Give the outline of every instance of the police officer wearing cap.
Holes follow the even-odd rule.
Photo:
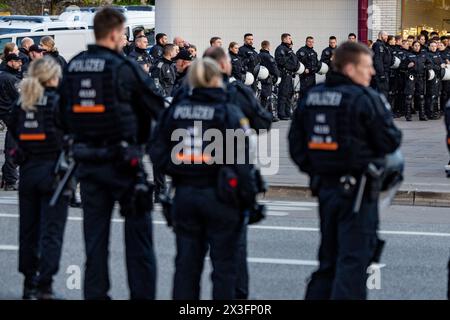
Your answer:
[[[421,44],[416,40],[413,44],[412,51],[407,54],[400,67],[406,74],[406,79],[404,92],[405,100],[405,115],[406,121],[412,121],[412,106],[414,100],[414,106],[419,112],[419,117],[420,121],[426,121],[427,119],[425,112],[425,100],[426,78],[431,65],[427,53],[421,50]]]
[[[148,183],[142,163],[144,145],[148,142],[152,119],[156,119],[164,105],[162,97],[157,96],[148,88],[146,76],[139,66],[119,53],[121,38],[124,33],[125,16],[113,8],[106,7],[96,13],[94,20],[94,32],[97,44],[88,46],[88,50],[74,57],[69,63],[64,73],[62,86],[61,103],[69,133],[73,136],[73,156],[78,164],[77,176],[80,183],[84,217],[83,226],[86,255],[86,264],[84,280],[84,299],[109,299],[108,250],[111,219],[115,203],[120,203],[120,214],[124,217],[126,266],[131,299],[155,299],[156,267],[152,236],[151,201],[151,187]]]
[[[57,89],[61,75],[61,68],[53,58],[48,57],[31,63],[28,75],[21,84],[20,98],[14,106],[8,122],[9,131],[17,142],[18,146],[14,151],[14,159],[20,166],[19,197],[20,226],[19,231],[19,270],[25,277],[23,289],[23,299],[54,299],[58,298],[52,287],[53,277],[59,269],[64,230],[68,211],[68,197],[61,197],[54,207],[49,205],[50,199],[54,190],[56,180],[55,171],[56,164],[63,145],[63,135],[59,115],[59,96]]]
[[[375,258],[377,249],[378,209],[378,181],[367,173],[371,163],[393,152],[400,146],[401,132],[395,127],[385,98],[369,88],[371,78],[374,73],[370,49],[359,43],[346,42],[335,50],[333,64],[334,69],[324,83],[312,88],[300,102],[295,112],[289,134],[290,155],[299,168],[310,176],[311,189],[314,195],[318,197],[321,234],[321,242],[318,255],[320,264],[318,270],[313,273],[307,287],[306,299],[366,299],[366,290],[367,268]]]
[[[291,102],[294,92],[294,87],[293,83],[296,73],[300,66],[300,63],[292,48],[293,44],[291,34],[285,33],[281,35],[282,43],[278,46],[275,52],[275,60],[278,66],[278,68],[281,74],[281,81],[278,87],[278,99],[277,103],[278,111],[278,116],[280,120],[288,120],[291,116]]]
[[[254,42],[254,37],[252,33],[248,33],[244,35],[244,45],[239,48],[238,54],[241,58],[242,63],[246,71],[254,75],[255,79],[257,79],[257,68],[260,64],[259,54],[253,46]],[[252,90],[256,92],[257,86],[257,80],[251,86]]]
[[[175,65],[177,73],[177,75],[174,87],[173,92],[175,92],[179,89],[185,84],[186,84],[186,78],[188,70],[194,58],[193,57],[187,50],[181,50],[175,58]]]
[[[235,299],[235,285],[238,271],[236,263],[243,219],[241,207],[247,203],[247,195],[253,194],[250,198],[254,197],[254,186],[252,182],[252,166],[237,162],[237,155],[245,156],[248,152],[247,143],[235,143],[225,139],[225,131],[231,129],[244,136],[249,128],[247,120],[238,107],[229,102],[221,70],[214,60],[208,57],[194,60],[188,74],[189,83],[192,93],[164,111],[155,133],[155,140],[151,150],[151,158],[157,166],[171,177],[175,188],[175,196],[171,213],[176,240],[177,253],[175,261],[175,272],[173,286],[173,298],[177,300],[200,300],[200,283],[205,257],[208,247],[213,268],[211,279],[213,283],[212,298],[216,300],[228,300]],[[208,148],[209,143],[205,137],[212,130],[217,133],[214,151]],[[227,166],[216,157],[220,154],[226,157],[227,151],[237,149]],[[174,141],[172,137],[176,131],[179,140]]]
[[[319,66],[318,55],[314,48],[314,39],[311,35],[306,38],[306,42],[305,46],[299,49],[296,54],[299,60],[305,67],[304,73],[300,75],[300,99],[306,94],[308,90],[316,84],[316,74],[319,70]]]
[[[6,122],[9,111],[10,112],[13,105],[19,96],[19,83],[22,77],[21,71],[22,61],[20,57],[17,54],[11,53],[5,57],[3,66],[0,72],[0,120]],[[5,162],[2,167],[2,188],[7,191],[17,190],[17,179],[18,181],[17,165],[15,164],[11,155],[11,151],[16,147],[16,143],[8,130],[5,139],[5,145],[4,149],[5,155]]]
[[[385,95],[386,99],[388,97],[389,89],[389,79],[390,67],[392,63],[392,56],[389,49],[387,45],[388,34],[384,31],[380,31],[378,37],[377,41],[373,44],[372,49],[374,54],[373,56],[374,66],[376,74],[374,76],[372,83],[372,87],[376,89],[379,92]]]
[[[153,66],[149,73],[154,80],[156,85],[163,93],[164,97],[171,97],[173,93],[173,89],[176,81],[177,75],[174,60],[178,53],[177,48],[174,44],[167,44],[164,48],[164,53],[162,58],[155,64]]]
[[[273,87],[278,81],[280,74],[277,64],[274,57],[270,53],[270,41],[263,41],[261,44],[261,49],[259,55],[262,66],[266,67],[269,72],[269,76],[266,80],[261,80],[261,94],[260,98],[261,100],[261,104],[265,107],[268,112],[272,113],[274,122],[279,121],[277,114],[277,109],[273,108],[272,95]]]

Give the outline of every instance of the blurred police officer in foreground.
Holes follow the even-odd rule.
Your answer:
[[[300,100],[308,91],[308,90],[316,84],[316,74],[319,70],[319,66],[318,55],[314,48],[314,38],[310,36],[306,37],[306,42],[305,46],[299,49],[296,54],[299,60],[305,67],[304,73],[300,75]]]
[[[68,123],[69,132],[74,136],[73,153],[74,158],[78,163],[78,177],[80,182],[84,216],[84,234],[86,254],[86,265],[84,281],[84,298],[89,299],[109,299],[108,250],[110,225],[114,204],[119,201],[121,214],[125,219],[125,247],[130,299],[154,299],[156,268],[152,237],[151,202],[151,189],[146,180],[146,175],[142,165],[143,145],[148,143],[151,123],[163,108],[163,100],[150,91],[145,81],[145,75],[139,66],[118,53],[121,37],[124,32],[125,17],[117,10],[107,7],[97,13],[94,19],[94,29],[96,44],[89,46],[87,51],[81,53],[71,60],[64,74],[62,87],[61,104],[65,113],[64,120]]]
[[[281,81],[278,88],[278,100],[277,104],[278,110],[278,116],[280,120],[288,120],[291,116],[291,100],[294,93],[294,87],[293,83],[297,70],[299,69],[300,63],[292,48],[293,44],[291,34],[285,33],[281,35],[282,43],[278,46],[275,52],[275,57],[281,76]]]
[[[61,76],[61,68],[53,58],[47,57],[32,62],[28,71],[28,75],[21,83],[20,99],[13,108],[8,124],[9,131],[17,141],[18,146],[15,150],[14,159],[20,167],[19,198],[20,223],[19,236],[19,270],[25,277],[23,291],[23,299],[56,299],[52,286],[53,278],[59,268],[64,231],[68,210],[68,197],[61,197],[55,206],[49,206],[50,199],[54,190],[56,178],[54,171],[63,143],[63,134],[59,120],[59,96],[56,90]]]
[[[273,109],[272,96],[273,87],[278,81],[280,74],[277,64],[274,58],[270,53],[270,41],[263,41],[261,44],[261,49],[259,54],[261,65],[267,68],[269,72],[269,77],[266,79],[261,81],[261,103],[267,111],[271,113],[273,117],[273,122],[279,121],[277,114],[277,110]]]
[[[441,114],[444,114],[444,110],[447,102],[450,98],[450,81],[442,81],[441,83],[440,110]],[[443,61],[443,63],[450,64],[450,47],[448,47],[448,39],[444,38],[444,42],[441,42],[441,44],[439,44],[439,53]]]
[[[213,161],[213,153],[207,151],[204,135],[208,129],[217,129],[225,137],[225,129],[238,129],[243,135],[249,129],[248,121],[237,106],[229,103],[222,74],[216,62],[210,58],[202,58],[194,61],[188,73],[189,85],[193,93],[174,104],[163,113],[155,134],[156,140],[152,147],[151,156],[156,166],[171,176],[176,190],[172,212],[173,224],[176,235],[177,254],[175,262],[175,272],[173,290],[173,299],[196,300],[200,299],[200,283],[204,260],[208,247],[213,267],[212,278],[213,286],[213,299],[234,299],[237,274],[237,255],[243,222],[241,207],[247,202],[240,195],[253,193],[251,166],[236,163],[237,154],[246,155],[246,143],[237,145],[232,164],[225,166]],[[225,156],[228,149],[233,143],[228,141],[217,140],[219,152]],[[172,134],[184,129],[182,140],[183,148],[175,148],[181,143],[170,138]]]
[[[336,49],[334,56],[334,69],[325,82],[309,91],[296,110],[289,134],[289,143],[291,157],[301,170],[310,175],[312,194],[318,196],[322,238],[319,253],[320,267],[313,274],[307,288],[306,299],[366,299],[366,271],[374,257],[378,240],[377,235],[378,222],[377,191],[377,181],[364,174],[371,162],[395,151],[400,146],[401,134],[394,124],[385,99],[368,87],[374,72],[370,49],[359,43],[346,42]],[[364,187],[363,193],[357,192],[359,187]],[[358,195],[362,196],[358,205]]]
[[[380,31],[378,37],[377,41],[373,44],[372,49],[374,53],[373,60],[376,74],[374,75],[372,84],[375,89],[380,93],[384,94],[387,99],[389,91],[389,76],[392,59],[391,53],[387,45],[388,34],[384,31]]]
[[[222,48],[214,47],[205,50],[204,57],[211,58],[217,62],[222,75],[227,97],[227,102],[237,106],[248,120],[251,128],[258,134],[265,131],[270,130],[272,121],[272,115],[263,108],[255,97],[252,91],[242,83],[238,81],[230,82],[231,69],[232,69],[230,59]],[[247,235],[246,220],[244,223],[238,245],[238,274],[236,282],[236,288],[235,299],[248,299],[248,285],[249,281],[248,277],[247,254]],[[183,87],[175,93],[172,104],[176,105],[182,100],[188,98],[192,88],[188,85]]]
[[[9,53],[4,59],[4,64],[0,72],[0,120],[6,122],[7,115],[11,110],[11,108],[19,96],[19,91],[18,89],[19,83],[22,77],[21,71],[22,61],[20,57],[13,53]],[[5,144],[4,148],[5,156],[5,161],[2,167],[2,182],[1,184],[5,191],[10,191],[17,190],[17,181],[18,179],[17,166],[14,162],[11,156],[11,150],[16,147],[16,143],[8,131],[5,137]]]

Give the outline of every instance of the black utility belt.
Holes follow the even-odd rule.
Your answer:
[[[216,188],[217,186],[217,177],[191,177],[187,178],[185,177],[181,178],[177,177],[173,181],[175,187],[181,187],[186,186],[202,188]]]
[[[101,163],[119,160],[119,161],[126,160],[130,155],[136,158],[143,158],[143,153],[141,147],[132,145],[125,145],[121,144],[108,146],[102,146],[102,147],[90,145],[88,144],[78,143],[73,145],[72,150],[74,159],[78,162]]]

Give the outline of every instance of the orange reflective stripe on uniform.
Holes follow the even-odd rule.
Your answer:
[[[338,143],[333,142],[331,143],[323,143],[309,142],[308,144],[308,148],[311,150],[321,150],[334,151],[338,149]]]
[[[46,139],[46,135],[45,133],[41,133],[39,134],[20,134],[19,136],[19,140],[24,141],[42,141]]]
[[[184,162],[209,162],[211,158],[210,156],[204,155],[187,155],[179,153],[179,154],[176,155],[177,159]]]
[[[101,104],[97,105],[89,106],[73,105],[73,112],[76,113],[104,113],[105,111],[105,106]]]
[[[450,138],[447,139],[447,144],[450,145]]]

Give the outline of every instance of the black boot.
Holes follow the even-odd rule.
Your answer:
[[[406,121],[412,121],[412,99],[408,98],[406,98],[405,103],[405,117]]]
[[[35,278],[34,276],[32,277],[26,277],[24,283],[23,288],[23,292],[22,299],[25,300],[34,300],[36,299],[37,289]]]
[[[425,114],[425,103],[424,98],[421,97],[418,102],[419,116],[419,120],[422,121],[427,121],[427,118]]]

